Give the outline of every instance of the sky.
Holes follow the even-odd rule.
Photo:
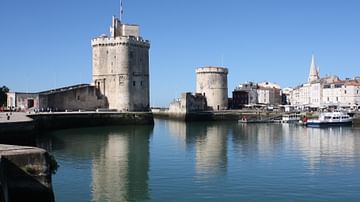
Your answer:
[[[336,75],[343,79],[360,76],[360,22],[360,1],[356,0],[225,0],[184,0],[180,1],[168,0],[123,0],[124,11],[123,22],[140,25],[141,36],[151,41],[150,56],[150,96],[151,106],[166,106],[182,92],[194,92],[196,87],[195,69],[204,66],[224,66],[229,69],[228,82],[229,97],[236,86],[247,81],[261,82],[268,81],[277,83],[282,87],[294,87],[307,81],[312,53],[316,55],[316,62],[319,67],[321,76]],[[35,92],[82,83],[91,83],[92,76],[91,39],[102,34],[108,34],[112,15],[120,16],[120,0],[30,0],[0,0],[0,85],[7,85],[11,91]]]

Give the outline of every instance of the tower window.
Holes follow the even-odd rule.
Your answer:
[[[136,81],[133,81],[133,86],[137,85],[136,84]]]
[[[141,81],[140,83],[141,87],[143,85],[143,81]]]
[[[131,58],[135,57],[134,56],[134,55],[133,51],[130,51],[129,56]]]

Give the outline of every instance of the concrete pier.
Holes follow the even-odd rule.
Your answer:
[[[97,126],[118,125],[154,125],[153,114],[150,112],[65,112],[61,113],[40,113],[27,115],[35,121],[37,130],[45,130],[64,129],[68,128],[91,127]]]
[[[158,110],[153,112],[155,118],[166,119],[171,119],[185,121],[237,121],[242,118],[245,117],[248,119],[256,119],[260,117],[266,118],[268,117],[281,116],[282,112],[267,112],[253,111],[237,110],[207,111],[197,112],[175,113],[170,112],[166,110]]]
[[[116,125],[154,125],[153,114],[150,112],[47,112],[45,113],[35,113],[31,114],[21,113],[13,113],[8,120],[6,113],[0,113],[0,139],[9,138],[13,139],[17,137],[30,134],[40,130],[48,130],[72,128],[85,127]]]
[[[0,201],[8,202],[13,201],[54,201],[54,196],[51,183],[52,163],[50,156],[45,150],[39,148],[8,145],[0,145],[0,187],[1,185]]]

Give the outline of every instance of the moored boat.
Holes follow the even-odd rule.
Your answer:
[[[316,127],[335,126],[341,126],[352,125],[352,117],[350,117],[347,113],[341,112],[327,112],[323,113],[320,113],[319,118],[317,119],[310,119],[305,121],[305,125],[308,127]]]
[[[282,119],[281,122],[284,123],[298,123],[301,119],[301,114],[297,114],[296,113],[292,114],[286,114],[282,115]]]

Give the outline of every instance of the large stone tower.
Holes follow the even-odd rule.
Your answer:
[[[150,45],[149,41],[141,38],[139,34],[139,25],[122,24],[118,18],[112,17],[112,25],[110,28],[111,36],[102,35],[93,39],[91,43],[92,45],[93,84],[100,90],[101,94],[107,98],[109,109],[115,109],[119,111],[149,111],[149,51]]]
[[[228,94],[227,79],[228,69],[221,67],[205,67],[201,68],[196,68],[196,93],[200,93],[205,96],[207,101],[207,105],[213,110],[224,110],[228,108]]]
[[[310,68],[308,80],[309,83],[311,83],[319,79],[320,77],[319,78],[319,73],[317,67],[316,68],[315,58],[313,54],[312,56]]]

